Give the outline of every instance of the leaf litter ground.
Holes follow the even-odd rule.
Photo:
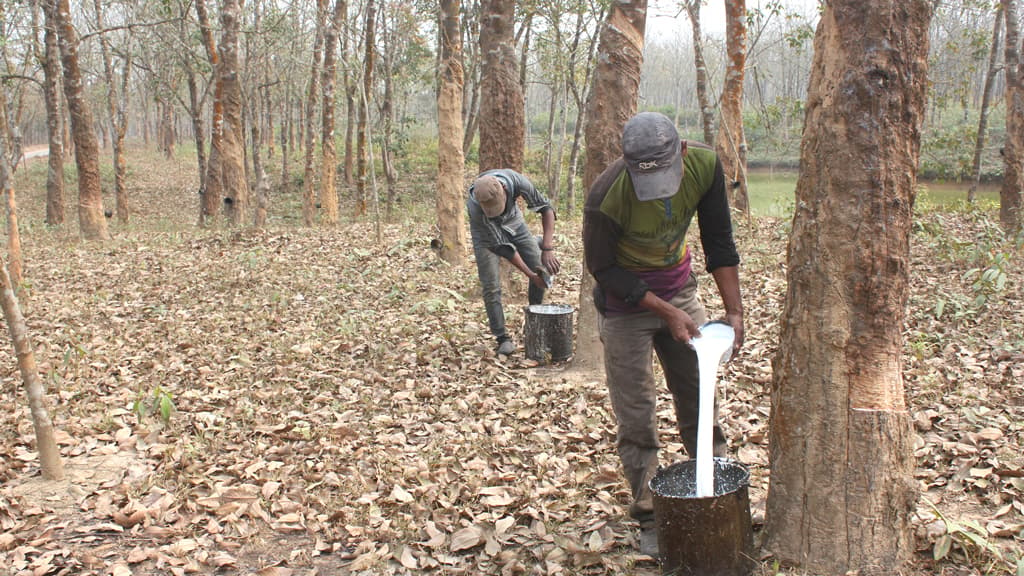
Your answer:
[[[179,182],[166,180],[181,167],[145,157],[152,169],[132,175],[138,209],[131,226],[111,225],[113,241],[89,246],[73,239],[74,221],[63,232],[43,229],[38,167],[19,185],[28,295],[23,303],[57,428],[69,479],[59,483],[40,480],[30,419],[13,355],[8,353],[1,396],[7,409],[0,418],[0,563],[12,574],[466,574],[658,574],[657,567],[635,553],[635,527],[627,518],[628,497],[615,455],[612,418],[601,374],[576,372],[567,364],[541,367],[517,354],[495,358],[473,267],[451,268],[432,255],[430,207],[413,207],[396,223],[348,222],[333,229],[296,227],[297,195],[278,195],[268,229],[200,230],[193,225],[197,199]],[[992,210],[921,213],[916,219],[904,365],[908,401],[919,437],[915,445],[922,496],[916,519],[918,556],[906,575],[1009,573],[1024,527],[1024,318],[1019,253],[992,238]],[[767,485],[768,391],[785,286],[786,221],[738,222],[748,334],[743,354],[721,372],[721,415],[735,456],[750,467],[754,519],[760,529]],[[563,268],[547,301],[576,305],[581,271],[578,218],[562,217],[557,236]],[[963,275],[1005,252],[1012,256],[1000,291]],[[660,406],[664,464],[683,457],[667,395]],[[521,330],[526,286],[513,283],[507,307],[510,325]],[[713,294],[704,296],[713,316],[718,312]],[[760,572],[775,574],[769,558]]]

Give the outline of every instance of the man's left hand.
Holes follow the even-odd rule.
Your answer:
[[[560,269],[560,264],[553,250],[542,251],[541,257],[541,261],[550,274],[554,275],[558,273]]]

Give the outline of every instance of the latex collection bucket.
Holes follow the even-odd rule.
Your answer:
[[[715,457],[714,462],[714,497],[696,498],[696,460],[682,461],[658,470],[649,483],[652,492],[658,542],[663,575],[722,576],[749,576],[754,568],[753,535],[748,492],[749,472],[743,465],[733,460]]]
[[[525,353],[528,358],[543,363],[563,361],[571,357],[573,352],[573,316],[574,308],[568,305],[560,304],[538,304],[526,306],[525,311],[525,323],[524,327],[525,339]]]

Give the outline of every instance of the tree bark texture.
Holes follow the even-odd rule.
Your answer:
[[[621,155],[621,133],[625,124],[636,112],[643,55],[647,0],[614,3],[600,31],[597,61],[586,112],[585,138],[587,150],[582,189],[587,191],[600,174]],[[577,334],[577,348],[573,362],[574,369],[595,370],[603,367],[603,349],[599,338],[597,313],[593,300],[594,280],[584,266],[581,283]]]
[[[691,22],[693,44],[694,48],[694,60],[696,71],[696,89],[701,115],[701,119],[705,143],[711,146],[715,146],[714,114],[708,91],[707,66],[703,51],[703,36],[701,28],[700,9],[703,4],[703,0],[687,0],[685,7]]]
[[[747,47],[746,43],[747,37],[745,0],[726,0],[726,39],[727,63],[720,104],[720,118],[719,133],[715,141],[716,150],[723,165],[731,206],[745,214],[749,214],[749,206],[746,177],[746,154],[747,146],[743,124],[743,88],[745,76]]]
[[[223,89],[222,93],[224,117],[221,152],[221,171],[224,196],[225,216],[228,221],[235,225],[243,222],[249,209],[249,191],[246,174],[245,155],[245,136],[242,115],[242,100],[238,52],[238,36],[241,23],[240,0],[223,0],[221,8],[221,28],[220,59],[217,74]]]
[[[989,60],[982,92],[982,99],[979,111],[979,121],[972,166],[973,180],[968,192],[968,202],[972,203],[976,202],[976,190],[980,183],[982,156],[986,141],[988,119],[994,82],[998,71],[998,55],[1002,43],[1003,11],[999,9],[994,18],[992,37],[992,43]]]
[[[894,574],[915,550],[911,522],[915,499],[910,419],[905,404],[901,365],[902,329],[908,295],[910,233],[927,84],[928,30],[932,14],[929,1],[843,0],[826,4],[816,36],[793,224],[788,251],[788,288],[773,376],[770,436],[770,478],[765,545],[781,562],[827,573]]]
[[[327,0],[317,0],[315,33],[311,66],[305,108],[305,119],[303,197],[302,203],[303,221],[306,226],[312,226],[316,220],[316,193],[314,160],[315,138],[314,122],[316,117],[319,95],[321,91],[320,83],[321,75],[320,69],[323,61],[323,47]]]
[[[216,217],[224,190],[221,165],[224,125],[223,86],[218,74],[214,74],[214,97],[211,124],[211,137],[209,157],[207,161],[200,208],[200,225],[208,225]],[[220,66],[220,58],[204,0],[195,0],[196,11],[204,47],[213,70],[217,71]]]
[[[12,153],[11,146],[8,139],[10,124],[8,120],[8,107],[5,93],[0,90],[0,147],[0,191],[3,195],[6,205],[8,234],[7,241],[8,262],[7,267],[10,276],[8,282],[18,296],[22,294],[22,255],[18,223],[16,199],[11,167],[8,159],[17,155]]]
[[[374,0],[367,0],[364,33],[364,48],[363,71],[356,139],[357,174],[356,181],[357,192],[356,205],[356,216],[366,215],[367,209],[368,182],[372,176],[371,172],[373,168],[369,161],[370,149],[369,127],[370,115],[370,98],[373,93],[373,72],[375,56],[374,44],[375,40],[376,5]],[[376,207],[376,195],[374,201]]]
[[[6,266],[0,261],[0,302],[16,354],[19,368],[25,388],[34,427],[42,474],[46,480],[62,480],[65,476],[63,464],[55,437],[54,429],[45,400],[45,387],[40,378],[26,322],[13,290]]]
[[[61,66],[58,42],[55,3],[50,0],[44,0],[42,4],[44,16],[44,46],[42,66],[44,73],[43,91],[47,117],[48,156],[46,216],[46,224],[53,226],[63,225],[65,218],[64,155],[60,86]]]
[[[439,76],[438,109],[438,175],[436,208],[440,244],[439,255],[445,261],[460,267],[466,263],[467,238],[465,228],[464,180],[465,164],[463,153],[463,124],[462,115],[463,93],[463,71],[460,22],[461,0],[440,0],[441,24],[440,28],[441,56]]]
[[[333,16],[325,28],[324,39],[323,78],[322,135],[322,163],[320,189],[321,207],[323,211],[323,219],[326,224],[335,225],[339,220],[339,204],[336,183],[336,170],[335,100],[338,36],[347,13],[347,2],[343,0],[335,0]]]
[[[515,5],[515,0],[484,0],[481,7],[480,52],[483,62],[480,89],[479,132],[479,171],[500,168],[509,168],[519,171],[523,171],[525,148],[525,122],[524,97],[518,73],[513,30]]]
[[[79,204],[78,210],[80,235],[87,240],[105,240],[109,238],[106,220],[103,213],[102,192],[99,167],[99,152],[97,139],[93,130],[94,120],[90,104],[84,93],[78,55],[78,37],[72,22],[68,0],[56,0],[59,41],[63,67],[65,96],[67,100],[75,149],[75,155],[78,178]]]
[[[125,113],[127,94],[127,84],[130,73],[130,48],[126,49],[125,61],[120,92],[115,78],[110,43],[102,34],[100,40],[105,79],[107,83],[107,104],[112,136],[112,145],[114,172],[116,212],[120,223],[127,223],[129,219],[129,204],[127,194],[127,164],[124,152],[124,142],[127,125]],[[101,0],[94,0],[97,27],[103,30],[103,9]]]
[[[1019,8],[1020,4],[1018,0],[1002,0],[1002,4],[1006,31],[1005,63],[1006,85],[1006,137],[1003,150],[1004,164],[1004,176],[1000,194],[1000,220],[1008,234],[1018,234],[1022,228],[1021,211],[1024,197],[1024,67],[1021,60],[1021,54],[1024,50],[1019,27]]]

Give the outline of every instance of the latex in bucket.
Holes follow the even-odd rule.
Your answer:
[[[749,472],[745,466],[733,460],[715,457],[714,462],[715,489],[712,497],[696,498],[696,464],[694,460],[683,461],[658,470],[650,482],[663,575],[696,576],[749,576],[754,568],[753,535],[748,494]]]
[[[561,304],[538,304],[526,306],[525,311],[525,353],[528,358],[544,363],[563,361],[571,357],[573,350],[573,306]]]

